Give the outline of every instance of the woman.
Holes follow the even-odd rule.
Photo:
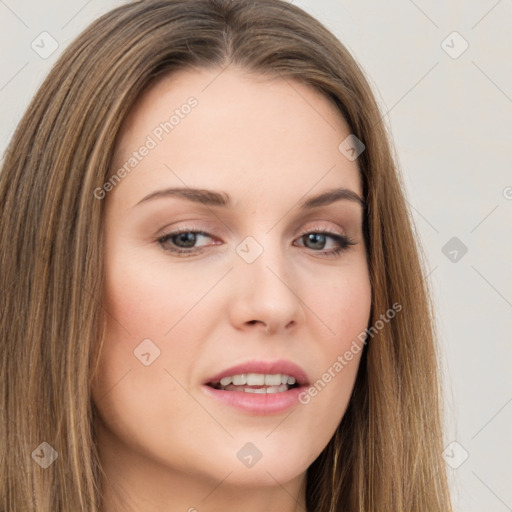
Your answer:
[[[322,25],[294,5],[278,0],[145,0],[119,7],[94,22],[66,50],[36,95],[8,147],[0,178],[3,311],[2,322],[2,420],[1,511],[227,510],[388,511],[450,511],[443,461],[435,343],[428,295],[398,173],[376,103],[364,75],[346,49]]]

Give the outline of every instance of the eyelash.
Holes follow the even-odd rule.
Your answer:
[[[329,257],[336,257],[341,253],[349,249],[351,246],[356,245],[356,242],[349,237],[338,233],[329,229],[325,229],[321,230],[306,231],[297,238],[302,239],[305,235],[315,234],[326,235],[336,241],[339,245],[336,249],[326,250],[328,251],[309,249],[314,252]],[[191,256],[202,253],[203,249],[193,248],[184,249],[182,248],[171,248],[165,247],[165,243],[169,241],[172,238],[185,233],[191,233],[208,237],[214,238],[206,232],[185,227],[179,230],[164,235],[158,238],[157,242],[162,246],[163,250],[176,254],[188,255]]]

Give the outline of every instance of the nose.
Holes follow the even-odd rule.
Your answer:
[[[275,334],[287,332],[296,328],[303,323],[305,318],[304,303],[301,298],[298,288],[298,279],[293,274],[293,267],[286,260],[286,256],[281,248],[271,249],[268,245],[256,260],[250,263],[237,256],[238,260],[232,273],[232,278],[236,288],[230,295],[229,314],[232,325],[239,330],[253,331],[260,331],[265,334]]]

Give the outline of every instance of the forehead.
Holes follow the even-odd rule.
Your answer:
[[[299,198],[312,189],[343,185],[361,194],[358,164],[346,158],[337,147],[351,133],[348,125],[332,102],[317,90],[287,77],[268,77],[229,67],[223,70],[215,68],[180,71],[160,78],[145,91],[128,116],[118,138],[113,171],[128,163],[134,152],[146,145],[151,147],[130,171],[129,176],[114,192],[131,195],[131,201],[150,192],[156,185],[208,187],[227,190],[234,196],[252,190],[252,197],[275,195],[276,200],[288,193]]]

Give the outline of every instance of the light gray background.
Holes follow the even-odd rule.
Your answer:
[[[368,75],[394,139],[417,229],[425,250],[436,304],[445,379],[446,411],[446,456],[456,511],[512,511],[512,387],[511,370],[512,292],[512,171],[512,1],[504,0],[434,2],[405,0],[382,2],[347,0],[294,1],[329,27],[351,51]],[[3,48],[0,61],[1,155],[30,99],[65,46],[96,17],[122,2],[91,0],[56,1],[0,0],[0,36]],[[55,52],[44,60],[31,47],[32,41],[42,46],[40,34],[45,30],[60,44]],[[457,237],[456,245],[443,248],[452,237]],[[469,249],[463,256],[460,241]]]

